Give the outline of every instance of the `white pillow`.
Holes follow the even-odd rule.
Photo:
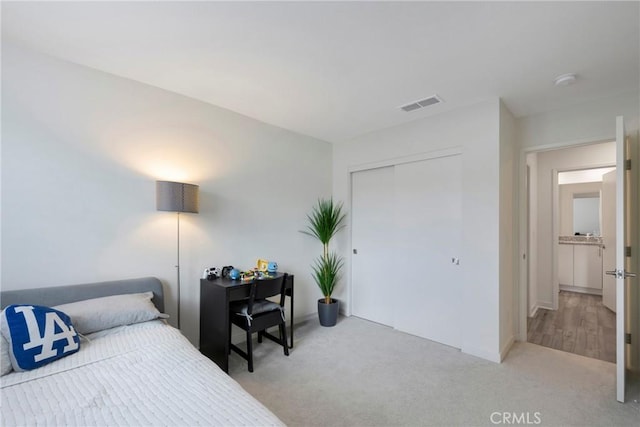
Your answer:
[[[70,316],[76,331],[82,334],[87,334],[119,326],[143,322],[159,318],[168,318],[168,315],[160,313],[152,302],[153,293],[149,291],[144,293],[116,295],[80,301],[53,307],[58,310],[62,311]]]
[[[9,373],[13,370],[10,358],[9,349],[9,343],[1,333],[0,336],[0,376],[3,376]]]

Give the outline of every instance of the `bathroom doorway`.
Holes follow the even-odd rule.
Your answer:
[[[616,150],[614,141],[594,144],[528,153],[526,159],[528,170],[527,190],[529,251],[527,341],[539,345],[610,362],[616,363],[616,314],[603,304],[603,257],[606,247],[603,243],[602,228],[602,177],[615,163]],[[616,251],[613,244],[608,250]]]

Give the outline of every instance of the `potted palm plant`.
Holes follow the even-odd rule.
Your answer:
[[[330,253],[329,244],[333,236],[344,226],[343,222],[346,215],[342,211],[342,203],[334,204],[332,199],[320,199],[307,217],[309,223],[306,230],[302,232],[319,240],[323,246],[323,255],[317,258],[312,266],[312,275],[324,297],[318,300],[318,313],[321,326],[332,326],[336,325],[339,308],[339,301],[331,297],[339,276],[343,263],[342,258],[335,253]]]

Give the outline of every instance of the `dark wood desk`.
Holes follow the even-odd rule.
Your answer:
[[[251,281],[242,282],[238,280],[231,280],[227,278],[221,278],[211,281],[201,278],[200,285],[200,352],[212,360],[228,374],[229,336],[229,306],[231,302],[241,300],[249,297]],[[290,325],[288,329],[290,340],[290,348],[293,348],[293,334],[294,330],[293,321],[294,306],[293,302],[294,288],[294,275],[288,275],[285,284],[285,291],[290,300]]]

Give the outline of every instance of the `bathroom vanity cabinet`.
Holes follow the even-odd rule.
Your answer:
[[[583,245],[577,244],[573,246],[574,252],[574,286],[602,290],[602,250],[600,245]]]
[[[566,242],[560,242],[558,250],[558,278],[561,289],[579,292],[602,294],[602,247],[600,243]]]
[[[558,249],[558,280],[560,285],[573,286],[574,280],[574,273],[573,269],[574,263],[573,256],[574,258],[574,253],[573,244],[566,244],[560,243]]]

